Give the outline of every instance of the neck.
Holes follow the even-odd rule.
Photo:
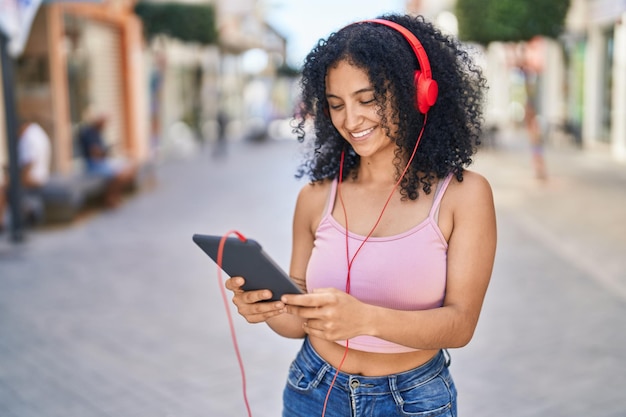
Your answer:
[[[397,172],[394,163],[395,155],[392,148],[391,152],[386,152],[383,154],[377,154],[373,156],[365,157],[361,158],[357,173],[357,182],[386,186],[395,184]]]

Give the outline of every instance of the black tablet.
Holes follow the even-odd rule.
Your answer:
[[[271,300],[278,301],[283,294],[297,294],[302,292],[299,288],[289,277],[263,250],[261,246],[257,241],[250,239],[243,241],[236,237],[229,237],[225,240],[221,269],[231,277],[238,276],[244,277],[245,283],[243,287],[245,291],[264,289],[269,289],[273,295]],[[193,241],[217,263],[217,257],[219,245],[222,236],[213,235],[193,234]]]

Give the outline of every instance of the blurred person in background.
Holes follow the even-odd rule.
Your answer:
[[[216,157],[224,156],[227,151],[226,147],[227,135],[227,127],[229,120],[228,116],[225,110],[219,108],[217,115],[217,138],[215,146],[213,152],[213,156]]]
[[[290,276],[305,294],[288,294],[273,303],[270,290],[243,291],[244,277],[232,277],[225,282],[240,313],[250,323],[266,322],[280,336],[305,339],[290,368],[283,394],[283,416],[395,416],[418,415],[456,416],[456,389],[449,370],[450,358],[447,349],[465,346],[472,338],[491,276],[496,246],[496,221],[491,187],[484,177],[467,169],[480,139],[485,80],[480,70],[457,40],[445,35],[421,17],[385,15],[382,22],[359,22],[347,26],[319,42],[305,59],[302,75],[301,141],[310,136],[305,132],[305,120],[313,118],[315,127],[309,156],[298,173],[312,180],[299,193],[293,220],[293,241]]]
[[[150,125],[151,135],[150,140],[153,159],[157,157],[160,145],[162,132],[161,122],[162,112],[163,89],[165,78],[165,73],[167,66],[167,62],[165,54],[162,50],[155,53],[155,60],[150,75],[149,89],[150,93]]]
[[[544,147],[541,129],[535,110],[534,106],[527,104],[525,108],[525,115],[524,120],[527,128],[531,151],[532,161],[536,178],[540,180],[547,180],[548,176],[546,166],[544,154]]]
[[[106,206],[112,208],[117,207],[120,203],[124,191],[134,184],[136,178],[137,170],[136,165],[124,159],[111,157],[109,153],[110,147],[106,145],[103,136],[103,132],[108,121],[108,116],[103,113],[97,113],[93,116],[88,118],[86,123],[79,129],[78,136],[78,140],[81,152],[85,162],[85,167],[87,174],[103,177],[107,180],[107,185],[104,198]]]
[[[20,206],[27,221],[32,224],[36,222],[42,215],[38,196],[41,189],[47,182],[50,176],[51,148],[50,138],[39,124],[29,120],[21,120],[18,127],[18,162],[20,177],[20,183],[22,187],[22,199]],[[6,227],[6,208],[9,190],[9,181],[8,170],[5,169],[5,184],[0,183],[0,231]]]

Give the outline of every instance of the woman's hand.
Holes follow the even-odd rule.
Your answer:
[[[291,314],[300,317],[304,320],[303,328],[306,333],[312,336],[331,341],[344,340],[360,335],[366,334],[368,329],[368,320],[364,309],[366,305],[347,293],[333,288],[316,289],[313,293],[301,295],[283,295],[282,300],[286,306],[286,311]]]
[[[258,323],[267,321],[270,318],[277,316],[286,312],[285,305],[282,301],[268,301],[272,296],[271,290],[265,290],[245,291],[241,288],[245,281],[243,277],[233,277],[225,281],[225,287],[234,293],[232,300],[237,308],[239,314],[243,316],[249,323]]]

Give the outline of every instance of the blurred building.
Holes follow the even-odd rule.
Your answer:
[[[75,130],[88,112],[106,112],[110,121],[104,137],[115,153],[129,157],[139,162],[145,161],[148,156],[145,91],[141,61],[142,42],[141,23],[132,11],[133,2],[126,0],[109,0],[101,2],[44,3],[39,9],[33,23],[24,51],[15,61],[15,87],[17,116],[39,122],[52,140],[52,172],[65,174],[76,170],[79,158],[74,136]],[[0,156],[6,164],[6,129],[0,131]]]
[[[159,138],[166,152],[174,146],[171,141],[180,141],[181,130],[194,140],[213,141],[219,135],[220,123],[226,123],[226,135],[233,137],[262,134],[269,120],[292,110],[292,101],[290,88],[292,81],[278,76],[279,70],[285,65],[286,39],[265,21],[263,3],[256,0],[198,0],[194,3],[210,3],[216,8],[219,39],[216,45],[202,46],[183,42],[167,37],[161,37],[147,46],[148,55],[148,66],[154,68],[160,56],[165,63],[163,70],[163,89],[160,101],[161,112],[158,116],[160,128]]]
[[[573,86],[573,97],[569,98],[571,113],[581,121],[583,146],[595,148],[599,147],[608,149],[616,159],[626,161],[626,0],[573,0],[568,22],[568,31],[563,39],[569,57],[568,76],[568,84]]]
[[[45,2],[39,7],[23,54],[16,60],[15,73],[16,108],[18,116],[38,121],[51,138],[53,150],[53,172],[64,174],[79,170],[79,157],[74,134],[87,115],[96,112],[107,112],[110,121],[105,132],[105,139],[115,153],[132,158],[141,163],[150,160],[156,142],[213,140],[218,133],[218,112],[227,121],[231,135],[241,136],[252,130],[262,129],[270,119],[291,114],[293,107],[292,80],[276,76],[285,63],[286,39],[264,21],[263,5],[255,0],[200,0],[195,2],[211,4],[216,8],[219,40],[216,45],[203,46],[162,36],[147,42],[143,36],[141,19],[133,12],[137,0],[103,0],[96,2]],[[0,165],[7,165],[6,130],[3,111],[0,117]]]
[[[553,137],[566,137],[587,149],[604,149],[616,159],[626,161],[626,0],[571,0],[570,8],[566,21],[566,30],[559,39],[541,39],[532,43],[530,53],[538,68],[535,81],[539,95],[537,102],[538,114],[543,128],[547,135]],[[490,84],[486,113],[487,123],[502,128],[507,128],[523,117],[523,80],[511,64],[512,56],[520,51],[511,50],[511,45],[495,42],[483,51],[484,55],[478,59],[483,65]],[[444,31],[455,34],[454,10],[455,0],[406,0],[406,11],[413,14],[422,14],[439,25]]]

